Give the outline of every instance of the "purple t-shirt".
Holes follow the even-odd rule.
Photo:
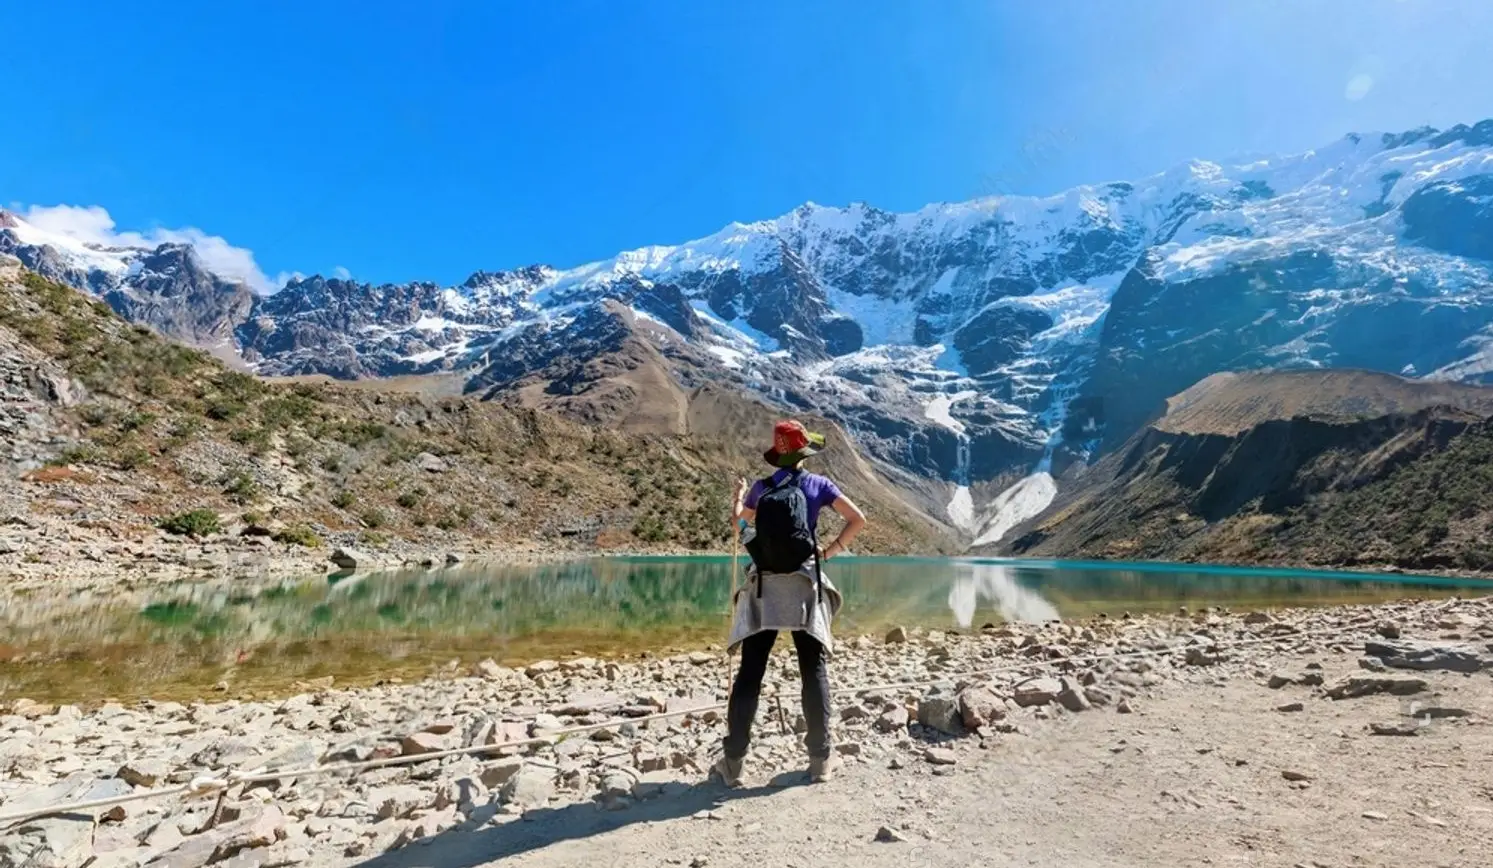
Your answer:
[[[799,480],[799,484],[805,495],[808,505],[808,518],[811,525],[817,528],[817,518],[822,507],[829,506],[842,496],[836,484],[826,477],[803,471]],[[763,480],[757,480],[752,486],[743,502],[745,508],[755,510],[759,500],[764,491]],[[779,484],[786,480],[792,471],[785,469],[775,472],[771,478],[774,484]]]

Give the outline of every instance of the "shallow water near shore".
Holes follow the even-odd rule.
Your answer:
[[[336,575],[258,586],[203,584],[157,588],[126,603],[33,599],[0,607],[0,702],[23,696],[42,701],[89,703],[112,699],[256,698],[308,689],[306,683],[331,676],[339,687],[463,670],[488,657],[508,666],[580,654],[602,657],[714,648],[723,643],[732,569],[730,558],[607,558],[527,566],[468,566],[362,575]],[[1493,592],[1493,582],[1433,577],[1140,564],[896,558],[845,558],[826,567],[847,600],[834,625],[838,636],[880,632],[892,625],[971,630],[992,623],[1175,612],[1179,606],[1255,609],[1478,595]]]

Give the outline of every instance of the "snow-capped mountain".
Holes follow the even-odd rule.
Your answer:
[[[319,277],[293,281],[271,296],[255,296],[202,270],[187,247],[103,249],[40,233],[11,214],[0,219],[0,247],[43,273],[100,295],[122,313],[197,343],[228,341],[254,370],[268,374],[325,373],[344,378],[455,371],[485,395],[543,381],[569,395],[585,389],[588,360],[645,344],[629,365],[653,352],[685,386],[707,379],[731,381],[785,406],[818,409],[840,419],[875,457],[916,477],[943,483],[948,518],[978,537],[1015,523],[981,508],[984,499],[1008,512],[1051,498],[1052,471],[1126,437],[1160,408],[1164,399],[1215,371],[1273,366],[1354,366],[1420,376],[1482,381],[1493,367],[1493,120],[1475,126],[1347,137],[1312,152],[1235,164],[1195,161],[1141,180],[1075,188],[1051,197],[996,197],[897,214],[858,204],[841,209],[807,204],[775,220],[732,225],[697,242],[644,248],[576,268],[479,272],[457,287],[418,282],[377,286]],[[1003,484],[1030,473],[1017,489]]]

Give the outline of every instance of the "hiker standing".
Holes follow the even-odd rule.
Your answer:
[[[732,515],[733,523],[745,518],[754,525],[744,533],[744,543],[752,558],[745,585],[737,591],[728,651],[741,647],[741,664],[731,689],[723,757],[712,770],[728,786],[739,786],[765,672],[779,631],[791,631],[802,680],[802,705],[808,728],[806,742],[810,758],[809,777],[817,783],[831,778],[835,766],[829,729],[830,707],[827,660],[832,650],[830,623],[841,602],[841,594],[823,574],[820,563],[845,552],[867,522],[861,511],[829,478],[803,470],[804,460],[825,448],[825,438],[795,421],[782,421],[775,425],[773,445],[763,456],[777,471],[748,487],[745,479],[738,480]],[[828,505],[845,519],[845,527],[835,541],[820,549],[816,525],[821,510]]]

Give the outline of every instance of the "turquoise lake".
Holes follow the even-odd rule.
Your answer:
[[[24,618],[0,613],[0,698],[21,695],[67,701],[146,696],[198,697],[231,674],[233,695],[283,692],[299,681],[331,676],[340,684],[416,678],[457,661],[467,665],[488,657],[509,665],[575,653],[603,656],[719,646],[724,636],[732,570],[730,558],[608,558],[527,566],[472,566],[348,576],[324,576],[255,588],[200,585],[160,588],[141,604],[82,608],[33,602]],[[1415,576],[1221,568],[1177,565],[898,558],[843,558],[825,567],[847,599],[836,623],[836,634],[876,633],[893,624],[964,630],[1009,620],[1040,621],[1218,606],[1239,609],[1321,605],[1489,593],[1493,582]]]

